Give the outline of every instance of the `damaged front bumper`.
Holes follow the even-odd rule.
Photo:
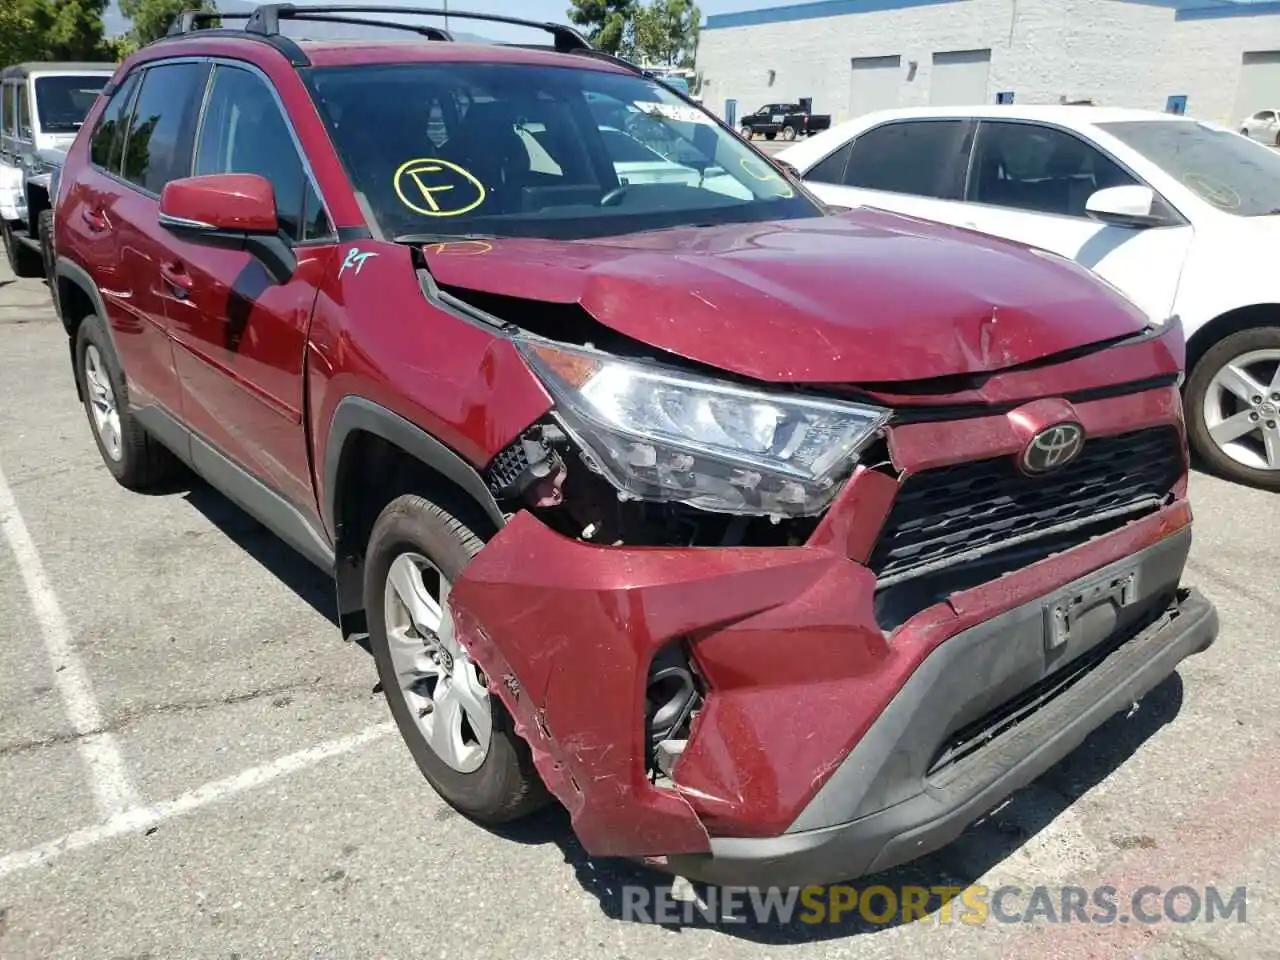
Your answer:
[[[901,482],[878,468],[860,467],[827,517],[803,547],[601,547],[557,533],[528,511],[519,512],[470,564],[450,594],[456,630],[529,743],[542,780],[571,814],[575,831],[589,855],[636,858],[688,877],[726,884],[795,885],[846,879],[908,860],[948,843],[964,826],[1071,751],[1096,727],[1167,677],[1183,658],[1209,646],[1218,628],[1212,605],[1179,587],[1192,533],[1183,477],[1162,505],[1109,531],[959,589],[886,630],[876,609],[877,577],[867,562]],[[674,647],[687,655],[701,686],[698,710],[667,779],[656,778],[647,760],[646,693],[652,663]],[[889,439],[895,462],[905,473],[1015,449],[1019,439],[993,420],[990,430],[952,433],[951,448],[932,439],[939,423],[900,427]],[[1127,423],[1178,424],[1176,390],[1100,402],[1074,411],[1095,437],[1117,432]],[[979,435],[986,450],[962,448]]]
[[[1195,591],[1179,592],[1140,630],[1115,632],[1100,641],[1101,650],[1077,670],[1067,667],[1060,678],[1048,677],[1021,717],[1011,706],[1008,729],[1000,729],[1002,716],[993,716],[967,737],[970,750],[957,760],[931,763],[931,751],[947,741],[958,705],[1015,675],[1012,662],[1036,650],[1045,638],[1045,615],[1058,601],[1088,588],[1083,580],[1058,593],[952,638],[921,666],[785,834],[768,838],[712,837],[709,853],[668,857],[666,868],[678,874],[712,883],[749,886],[799,886],[834,882],[886,870],[937,850],[954,840],[968,825],[1072,752],[1108,718],[1127,708],[1169,676],[1181,660],[1210,647],[1219,625],[1214,607]],[[1165,563],[1177,543],[1156,547],[1136,561],[1142,573]],[[1134,567],[1129,559],[1108,572],[1127,575]],[[834,820],[833,824],[806,829],[805,824]],[[990,729],[992,740],[979,740]]]

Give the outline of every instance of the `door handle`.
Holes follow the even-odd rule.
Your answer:
[[[81,215],[83,222],[87,225],[91,232],[98,233],[106,231],[109,227],[109,223],[101,209],[87,207],[82,209]]]
[[[161,277],[176,298],[182,300],[186,299],[192,289],[192,279],[179,262],[171,264],[161,264],[160,269]]]

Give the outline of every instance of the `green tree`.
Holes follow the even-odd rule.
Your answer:
[[[633,17],[632,32],[635,52],[644,63],[688,67],[693,65],[701,23],[701,13],[694,0],[652,0],[649,6],[638,9]]]
[[[121,11],[131,22],[132,28],[128,36],[130,42],[135,48],[151,42],[165,35],[175,18],[185,10],[217,10],[213,0],[120,0]]]
[[[0,66],[27,60],[95,60],[111,56],[104,41],[102,17],[108,0],[0,0]]]
[[[569,19],[575,24],[586,29],[587,37],[594,45],[611,54],[617,54],[627,48],[637,8],[637,0],[570,0],[572,5],[567,12]]]

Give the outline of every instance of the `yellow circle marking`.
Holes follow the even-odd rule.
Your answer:
[[[768,169],[763,162],[750,157],[740,159],[740,163],[747,174],[757,181],[769,183],[771,179]],[[774,195],[783,199],[795,198],[795,191],[783,180],[780,185],[781,191]],[[778,187],[778,183],[770,183],[770,186]]]
[[[474,240],[464,240],[462,241],[446,241],[430,244],[425,249],[438,255],[475,256],[487,254],[493,250],[492,245],[486,241]]]
[[[451,217],[463,215],[475,209],[483,203],[486,197],[485,187],[471,172],[451,162],[436,158],[418,158],[407,161],[398,168],[394,176],[394,185],[397,195],[405,206],[419,214],[432,217]],[[462,206],[454,207],[442,206],[440,194],[448,194],[451,200],[455,191],[464,195],[470,194],[469,190],[457,190],[463,183],[439,182],[441,173],[452,172],[475,189],[475,198]],[[416,192],[415,197],[420,197],[420,203],[410,199],[406,194],[410,188]]]
[[[1183,182],[1188,186],[1198,191],[1212,204],[1222,209],[1228,210],[1238,208],[1241,204],[1241,199],[1238,193],[1225,184],[1221,183],[1210,177],[1196,172],[1192,172],[1183,175]]]

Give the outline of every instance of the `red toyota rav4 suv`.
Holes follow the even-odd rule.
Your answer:
[[[1215,640],[1215,608],[1180,582],[1192,534],[1178,381],[1184,348],[1178,323],[1150,328],[1139,311],[1081,269],[1057,257],[979,235],[871,210],[833,212],[695,103],[558,26],[547,46],[461,43],[432,27],[413,43],[290,40],[279,24],[369,9],[261,7],[240,28],[195,29],[194,17],[123,62],[69,153],[56,204],[57,286],[80,394],[107,468],[129,489],[156,484],[183,462],[334,576],[343,630],[367,634],[391,711],[422,774],[451,805],[481,822],[511,820],[555,796],[590,855],[632,857],[694,879],[759,885],[823,882],[875,871],[938,848]]]

